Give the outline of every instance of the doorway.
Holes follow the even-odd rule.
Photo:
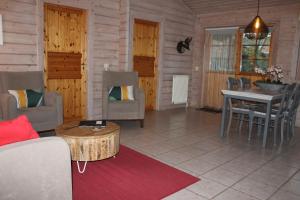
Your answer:
[[[158,78],[158,72],[157,68],[158,64],[158,58],[159,52],[158,54],[159,34],[159,23],[155,22],[138,19],[134,20],[133,45],[133,70],[139,73],[139,86],[144,90],[145,96],[145,110],[152,110],[156,109],[157,82]]]
[[[87,53],[86,48],[87,35],[86,26],[87,22],[86,17],[86,11],[81,9],[70,7],[51,4],[44,4],[44,59],[45,73],[44,77],[46,89],[48,91],[54,91],[59,93],[63,96],[64,122],[78,120],[86,118],[87,90],[86,83],[87,77],[86,73]]]

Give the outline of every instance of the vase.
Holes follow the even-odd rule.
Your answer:
[[[270,91],[278,91],[282,90],[285,86],[285,84],[281,84],[268,82],[257,81],[253,83],[259,88],[263,90]]]

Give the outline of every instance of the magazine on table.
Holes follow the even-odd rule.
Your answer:
[[[82,120],[81,122],[80,120],[79,127],[106,127],[106,120]]]

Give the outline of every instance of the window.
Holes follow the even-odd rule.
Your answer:
[[[251,40],[247,38],[244,34],[242,34],[241,43],[242,41],[241,48],[241,55],[240,68],[240,72],[245,73],[255,73],[255,67],[257,67],[261,69],[266,71],[269,66],[270,62],[269,63],[270,59],[271,39],[272,35],[270,32],[267,37],[263,39],[259,40],[257,39],[255,40]]]
[[[210,56],[209,71],[218,72],[234,72],[235,68],[236,52],[236,28],[222,28],[220,29],[216,29],[209,31],[210,39]]]

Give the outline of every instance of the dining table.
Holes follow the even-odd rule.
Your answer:
[[[252,88],[254,89],[249,89],[227,90],[221,90],[222,93],[224,97],[224,101],[223,105],[221,123],[220,135],[221,137],[225,137],[225,129],[227,125],[226,123],[227,117],[227,113],[229,110],[228,106],[229,102],[229,99],[232,99],[244,101],[248,101],[260,103],[265,104],[266,119],[265,120],[263,134],[263,143],[262,145],[264,149],[266,145],[266,144],[271,115],[272,107],[273,103],[278,103],[284,96],[284,94],[278,91],[273,91],[265,90],[257,88]]]

